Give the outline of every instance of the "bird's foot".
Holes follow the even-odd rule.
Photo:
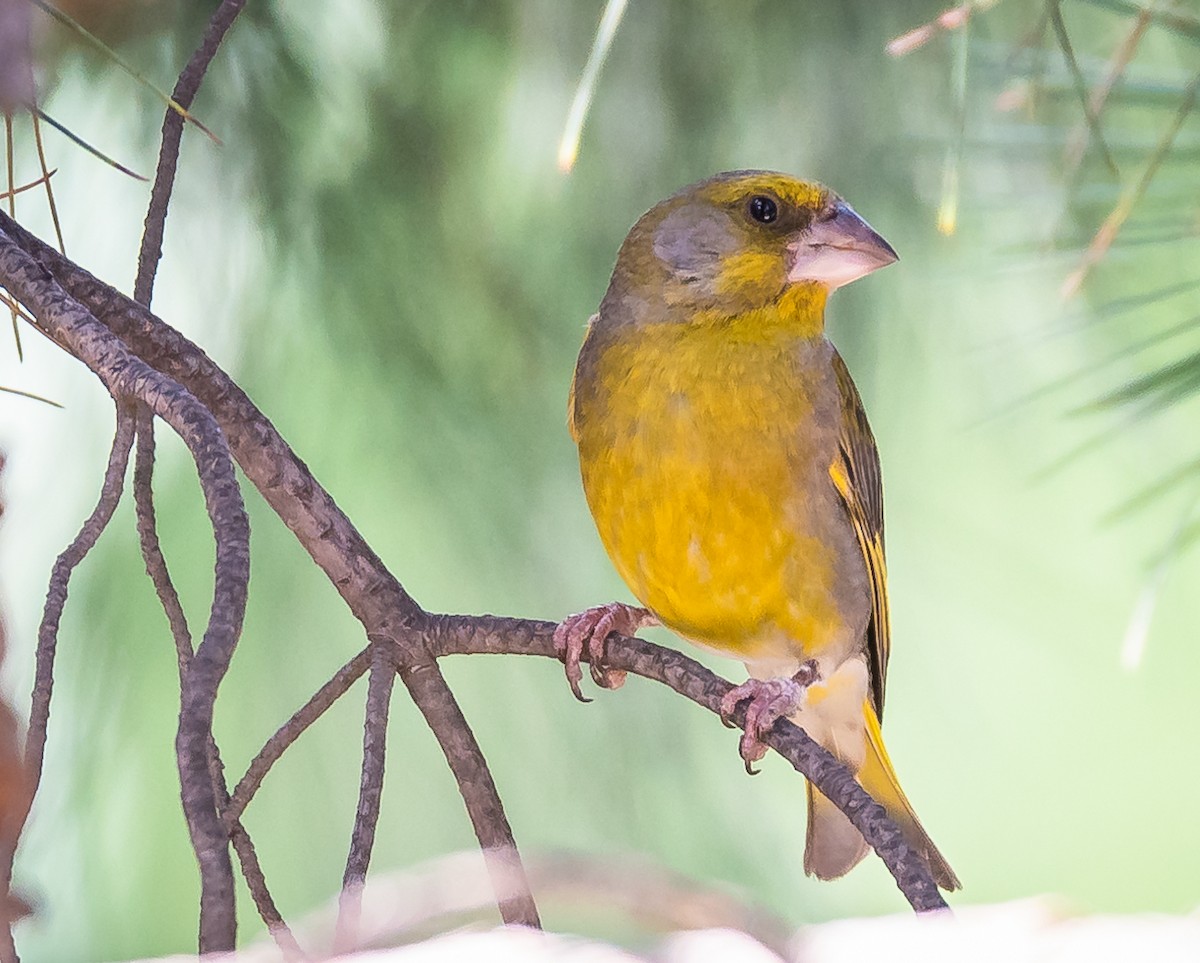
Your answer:
[[[821,678],[815,659],[804,662],[792,677],[763,680],[753,678],[731,689],[722,699],[720,709],[722,721],[728,726],[733,727],[732,716],[740,704],[748,700],[744,730],[739,742],[739,752],[744,761],[747,773],[751,775],[758,774],[752,765],[766,755],[767,747],[760,737],[774,725],[777,719],[789,715],[799,708],[806,688]]]
[[[580,683],[582,678],[581,659],[586,650],[593,681],[600,687],[610,689],[618,688],[625,682],[626,672],[613,669],[605,664],[605,645],[607,637],[613,633],[630,636],[643,628],[662,624],[649,610],[613,601],[567,617],[554,630],[554,644],[556,653],[564,662],[566,675],[573,694],[582,702],[592,701],[581,694]]]

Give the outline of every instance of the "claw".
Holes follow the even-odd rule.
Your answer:
[[[752,679],[729,690],[721,700],[720,715],[725,726],[736,727],[731,718],[741,703],[749,701],[746,711],[744,731],[739,740],[739,751],[749,775],[756,775],[758,771],[752,765],[766,755],[767,747],[761,738],[774,724],[777,719],[792,714],[800,705],[805,689],[820,678],[819,669],[814,659],[803,663],[793,677],[764,680]]]
[[[591,702],[581,691],[582,670],[580,664],[586,650],[591,676],[597,686],[609,689],[618,688],[624,683],[627,673],[605,665],[605,643],[610,634],[632,635],[642,628],[660,624],[656,616],[646,609],[614,602],[592,608],[567,617],[555,628],[554,643],[556,652],[564,663],[566,676],[572,692],[580,702]]]

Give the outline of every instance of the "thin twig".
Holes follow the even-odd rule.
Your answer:
[[[224,821],[253,901],[260,916],[287,963],[308,959],[279,911],[269,890],[251,838],[241,820],[235,817],[224,816]],[[209,767],[217,802],[223,813],[227,813],[230,799],[224,774],[224,769],[216,742],[210,737],[210,752]]]
[[[1160,7],[1155,2],[1149,5],[1129,0],[1088,0],[1092,5],[1104,7],[1122,14],[1139,15],[1144,12],[1150,12],[1152,19],[1165,28],[1193,41],[1200,41],[1200,18],[1185,11],[1184,5],[1170,4],[1166,7]]]
[[[884,862],[912,907],[919,912],[947,907],[923,857],[908,844],[898,826],[860,786],[848,769],[792,722],[781,718],[763,739],[845,813]],[[480,653],[530,654],[557,658],[552,641],[555,624],[530,620],[446,615],[432,617],[426,637],[429,649],[437,655]],[[722,698],[732,685],[683,654],[638,639],[609,636],[605,661],[613,668],[658,681],[718,715]],[[744,726],[744,715],[740,710],[732,721]]]
[[[185,614],[162,551],[157,532],[152,486],[155,446],[153,417],[144,405],[139,405],[136,417],[137,444],[133,488],[136,511],[136,525],[145,566],[166,616],[174,640],[181,676],[193,653],[192,637]]]
[[[268,741],[251,762],[246,772],[233,791],[230,802],[225,811],[225,818],[239,817],[255,794],[272,766],[306,729],[324,714],[353,684],[370,666],[372,647],[368,646],[353,657],[300,708]]]
[[[0,200],[5,200],[43,185],[49,183],[49,178],[58,170],[46,171],[46,173],[34,180],[18,186],[9,191],[0,192]]]
[[[121,496],[134,434],[134,417],[126,406],[118,404],[116,410],[116,430],[98,502],[73,541],[58,557],[53,567],[38,637],[34,688],[31,701],[30,720],[26,746],[26,760],[35,788],[40,781],[50,712],[53,683],[53,673],[60,622],[67,598],[70,579],[76,567],[83,561],[111,520]]]
[[[34,108],[36,115],[74,143],[98,159],[122,173],[136,180],[143,181],[149,181],[146,177],[137,173],[127,166],[115,160],[72,131],[65,125],[57,121],[40,108]]]
[[[97,37],[63,11],[46,0],[28,0],[32,4],[76,33],[82,40],[96,48],[128,75],[151,91],[167,104],[169,108],[180,113],[186,120],[194,124],[216,143],[220,143],[219,138],[184,107],[151,82]]]
[[[358,803],[343,879],[334,944],[334,954],[344,954],[357,948],[358,925],[361,908],[361,892],[370,862],[381,805],[385,769],[387,728],[390,702],[396,673],[387,642],[374,642],[372,649],[364,723],[363,752]]]
[[[436,664],[430,663],[401,665],[399,671],[417,706],[436,737],[456,780],[479,844],[484,854],[502,918],[505,923],[540,927],[540,919],[498,791],[476,739]]]
[[[57,558],[52,571],[35,653],[35,676],[25,750],[25,764],[29,790],[20,798],[21,808],[12,814],[14,825],[11,848],[7,848],[0,856],[4,892],[11,890],[13,865],[17,843],[26,823],[41,779],[50,713],[58,632],[72,573],[89,553],[113,517],[121,495],[134,435],[134,420],[130,409],[119,403],[116,407],[116,427],[99,498],[95,507],[72,542]],[[0,941],[0,960],[17,960],[11,933],[11,921],[6,919]]]
[[[166,110],[157,168],[138,258],[138,267],[133,299],[148,307],[151,302],[155,276],[161,255],[165,222],[175,177],[185,116],[173,108]],[[225,35],[245,5],[246,0],[222,0],[210,21],[200,44],[181,73],[172,94],[172,101],[186,111],[191,105]]]

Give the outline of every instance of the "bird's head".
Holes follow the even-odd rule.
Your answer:
[[[623,302],[624,312],[653,319],[661,307],[735,313],[766,307],[794,286],[807,286],[824,295],[898,259],[894,249],[836,194],[821,185],[774,172],[739,171],[720,174],[685,188],[651,209],[634,226],[620,249],[606,301]]]

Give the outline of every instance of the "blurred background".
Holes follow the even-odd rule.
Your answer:
[[[554,618],[627,593],[606,559],[585,506],[564,415],[574,356],[628,226],[660,197],[718,170],[764,166],[823,180],[844,195],[902,254],[899,265],[837,294],[829,329],[860,385],[884,464],[893,634],[887,740],[909,796],[965,884],[955,906],[1052,892],[1080,911],[1191,911],[1200,899],[1200,844],[1188,823],[1200,800],[1191,733],[1196,684],[1198,427],[1200,374],[1200,130],[1186,97],[1200,67],[1200,13],[1192,4],[1080,0],[979,3],[967,26],[932,27],[907,54],[889,54],[888,42],[938,17],[945,2],[630,2],[601,71],[573,170],[558,169],[559,140],[605,4],[523,0],[466,3],[251,1],[213,65],[194,110],[225,145],[187,131],[153,307],[237,377],[418,601],[431,610]],[[731,733],[709,714],[642,679],[580,706],[552,661],[481,656],[443,664],[486,753],[523,851],[632,855],[713,884],[791,924],[904,910],[903,900],[876,859],[831,885],[803,877],[804,793],[799,778],[777,757],[747,779]],[[63,628],[45,777],[17,864],[17,883],[38,905],[17,938],[29,960],[112,959],[194,949],[199,884],[178,801],[173,738],[178,695],[174,648],[140,560],[129,500],[73,583]],[[0,447],[7,456],[0,576],[10,644],[3,685],[27,712],[32,647],[50,566],[94,503],[114,423],[108,396],[84,368],[26,329],[24,363],[0,345],[0,384],[54,398],[65,410],[0,393]],[[253,572],[246,632],[218,703],[218,734],[232,779],[270,735],[364,640],[334,590],[251,488]],[[299,917],[337,893],[354,813],[365,687],[359,684],[272,772],[245,818],[284,916]],[[133,169],[152,175],[163,109],[152,94],[59,24],[38,16],[38,78],[45,111]],[[398,686],[374,872],[385,873],[474,845],[456,789],[432,738]],[[45,136],[69,256],[128,292],[148,190],[48,130]],[[214,4],[61,2],[156,85],[170,90]],[[196,628],[211,596],[212,542],[186,452],[161,430],[157,499],[165,550]],[[646,936],[620,914],[557,903],[545,893],[546,926],[636,942]],[[16,182],[37,177],[28,117],[15,118]],[[18,219],[52,240],[44,196],[20,195]],[[1128,214],[1107,250],[1087,249],[1120,204]],[[1111,78],[1112,89],[1090,133],[1082,104]],[[242,939],[262,933],[243,892]],[[717,671],[740,682],[741,666],[705,657]]]

